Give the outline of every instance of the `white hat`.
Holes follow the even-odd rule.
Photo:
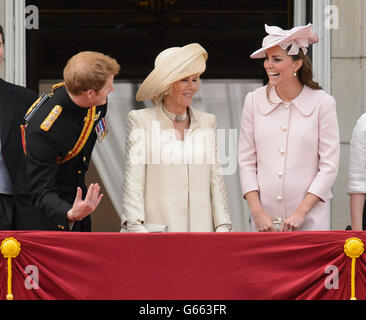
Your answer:
[[[291,47],[288,53],[290,55],[298,55],[300,47],[306,55],[308,46],[319,41],[319,38],[317,34],[313,29],[310,23],[305,26],[299,26],[295,27],[290,30],[284,30],[279,27],[275,26],[269,26],[265,24],[265,29],[268,34],[263,40],[262,48],[254,52],[250,57],[253,59],[261,58],[265,58],[265,51],[270,48],[275,46],[279,46],[285,50],[290,46]]]
[[[157,97],[166,90],[168,86],[174,82],[184,78],[190,75],[196,74],[201,75],[205,70],[206,66],[206,62],[208,55],[205,49],[197,43],[193,43],[182,47],[175,47],[169,48],[161,52],[157,57],[155,61],[155,68],[142,83],[136,95],[136,101],[142,101],[148,99],[152,100]]]

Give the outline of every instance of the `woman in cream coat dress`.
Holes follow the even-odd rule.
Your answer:
[[[366,206],[365,206],[366,190],[366,116],[365,112],[358,120],[353,130],[350,146],[349,178],[348,183],[347,192],[350,196],[351,222],[352,230],[357,231],[366,230]]]
[[[331,188],[337,175],[339,156],[339,134],[335,99],[323,91],[312,79],[311,63],[306,54],[308,45],[318,41],[318,37],[310,24],[304,27],[296,27],[291,30],[283,30],[277,27],[265,27],[268,35],[263,42],[263,47],[251,55],[252,58],[265,58],[264,64],[269,80],[268,85],[248,94],[245,100],[242,118],[238,155],[242,192],[249,205],[252,217],[251,221],[252,231],[275,231],[273,222],[279,218],[282,223],[280,231],[330,230],[330,201],[332,197]]]
[[[148,99],[154,102],[154,107],[130,112],[127,119],[126,163],[123,190],[123,211],[121,215],[122,229],[132,232],[146,232],[166,225],[168,232],[207,232],[218,231],[223,232],[231,230],[231,222],[228,207],[225,183],[217,160],[216,119],[214,115],[198,111],[189,106],[199,85],[199,75],[204,72],[206,66],[207,52],[197,43],[185,46],[166,49],[157,56],[155,63],[155,68],[145,80],[139,89],[136,98],[139,102]]]

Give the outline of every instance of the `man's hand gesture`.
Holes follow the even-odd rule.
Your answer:
[[[86,195],[84,201],[82,198],[82,191],[80,187],[77,187],[77,191],[73,206],[67,213],[68,218],[71,222],[76,220],[79,221],[95,211],[101,200],[104,194],[99,194],[100,190],[100,186],[96,183],[92,183],[89,187]]]

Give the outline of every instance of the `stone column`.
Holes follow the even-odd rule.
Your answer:
[[[5,27],[5,0],[0,0],[0,24],[1,24],[4,29]],[[6,79],[5,78],[5,61],[3,61],[0,65],[0,78]]]
[[[26,67],[25,65],[26,61],[25,22],[25,0],[0,0],[0,22],[3,27],[5,35],[5,41],[4,60],[0,68],[0,76],[7,81],[24,86],[26,83]]]
[[[319,36],[319,42],[313,45],[313,68],[314,76],[315,80],[319,82],[322,87],[327,93],[331,94],[330,73],[331,73],[330,56],[330,32],[329,28],[326,23],[326,10],[330,3],[330,0],[324,0],[320,1],[313,1],[313,25]]]
[[[5,50],[6,68],[5,79],[12,83],[25,86],[26,82],[25,53],[26,53],[25,30],[25,0],[20,0],[16,1],[10,0],[5,0],[5,33],[6,41]]]
[[[294,0],[294,26],[302,26],[306,24],[306,0]]]
[[[363,22],[366,17],[366,3],[362,0],[354,0],[350,1],[338,0],[332,0],[331,3],[334,7],[333,18],[336,18],[338,10],[339,19],[337,28],[331,31],[331,86],[332,94],[335,98],[337,102],[337,111],[340,128],[341,149],[339,173],[333,189],[332,226],[332,230],[343,230],[350,222],[350,214],[349,197],[346,193],[348,174],[350,143],[353,128],[357,120],[366,110],[365,104],[366,96],[365,76],[366,68],[366,34]]]

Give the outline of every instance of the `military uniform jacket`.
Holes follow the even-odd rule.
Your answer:
[[[86,194],[85,175],[88,168],[90,159],[96,140],[95,127],[98,121],[104,117],[107,109],[106,105],[97,107],[91,125],[91,131],[84,145],[77,155],[67,161],[62,162],[68,154],[80,141],[85,132],[85,126],[91,108],[83,108],[76,105],[69,96],[64,86],[55,91],[54,95],[43,104],[31,118],[25,131],[25,147],[26,152],[17,178],[16,191],[16,210],[15,229],[20,230],[69,230],[67,215],[68,210],[72,208],[78,186],[82,188],[84,198]],[[75,222],[73,231],[91,231],[91,225],[90,216],[79,222]]]
[[[21,159],[21,141],[19,127],[24,114],[27,110],[37,98],[36,92],[26,88],[9,83],[0,78],[0,131],[1,139],[0,137],[2,154],[12,182],[14,186]]]

